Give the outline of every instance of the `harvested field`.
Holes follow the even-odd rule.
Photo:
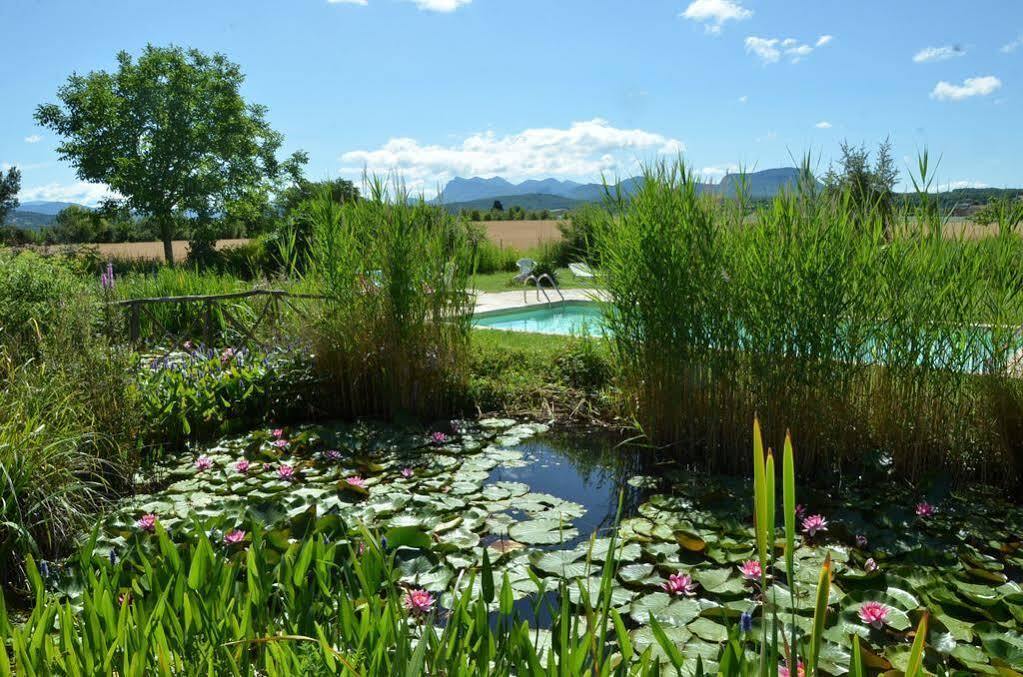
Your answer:
[[[498,221],[480,222],[487,232],[490,239],[496,244],[503,247],[512,247],[518,249],[526,249],[534,247],[545,241],[557,240],[561,239],[561,234],[558,228],[559,220],[509,220],[507,221]]]
[[[145,242],[107,243],[81,245],[57,245],[40,248],[43,252],[48,253],[68,252],[83,248],[91,248],[96,250],[101,257],[122,260],[164,260],[163,242]],[[173,242],[175,261],[182,261],[188,256],[188,240],[177,240]],[[217,242],[217,248],[222,249],[240,246],[248,243],[249,239],[224,239]]]

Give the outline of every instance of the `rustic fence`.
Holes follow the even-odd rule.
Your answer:
[[[281,290],[252,290],[236,293],[130,299],[106,303],[105,330],[112,341],[169,352],[186,349],[191,345],[244,347],[266,350],[280,345],[289,338],[283,334],[291,320],[307,320],[311,306],[326,298],[318,295],[293,293]]]

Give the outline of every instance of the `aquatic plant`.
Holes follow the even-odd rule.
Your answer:
[[[234,545],[243,542],[245,539],[246,535],[245,531],[239,529],[235,529],[227,532],[224,536],[224,542],[228,545]]]
[[[674,595],[695,596],[697,585],[690,575],[681,573],[670,575],[667,581],[663,584],[663,588],[670,594]]]
[[[890,609],[885,605],[879,602],[873,601],[867,601],[860,605],[858,612],[859,619],[866,624],[878,629],[884,626],[890,612]]]
[[[277,475],[281,480],[290,481],[295,480],[295,469],[291,464],[283,463],[277,467]]]
[[[452,217],[446,210],[410,195],[400,181],[389,187],[383,180],[371,180],[363,199],[341,205],[324,193],[303,206],[312,226],[312,244],[305,284],[327,298],[303,330],[315,352],[317,369],[330,383],[333,407],[339,415],[391,415],[403,412],[435,417],[453,414],[464,396],[468,362],[467,354],[474,302],[468,290],[474,260],[466,224]]]
[[[240,458],[242,459],[237,460],[234,466],[236,471],[239,473],[244,474],[248,473],[252,466],[251,462],[244,458]]]
[[[802,524],[802,530],[806,533],[808,537],[812,538],[819,532],[828,531],[828,524],[826,519],[821,515],[812,515],[803,519]]]
[[[209,470],[214,467],[214,462],[210,457],[203,455],[196,459],[194,464],[197,471],[202,472]]]
[[[746,580],[759,583],[763,575],[761,565],[758,560],[746,560],[738,567],[742,575]]]
[[[144,515],[137,520],[136,525],[141,531],[151,532],[155,531],[155,528],[157,520],[157,515],[150,513]]]
[[[433,597],[428,591],[420,589],[409,589],[405,597],[404,603],[407,610],[414,615],[424,615],[432,611],[435,601]]]
[[[360,476],[353,476],[345,478],[345,482],[350,486],[355,487],[362,489],[366,489],[366,480]]]
[[[956,479],[977,478],[1011,485],[1023,470],[1023,446],[1014,432],[1023,426],[1023,382],[1016,378],[1023,320],[1022,271],[1011,263],[1023,254],[1018,224],[1002,223],[997,236],[977,241],[946,232],[944,219],[928,202],[934,168],[924,154],[912,179],[920,187],[918,206],[896,215],[894,230],[888,212],[860,209],[847,195],[819,190],[805,161],[799,186],[755,207],[740,189],[736,200],[722,201],[700,191],[696,175],[682,162],[650,166],[631,195],[611,195],[596,236],[608,301],[603,308],[620,392],[617,399],[653,444],[672,448],[678,456],[718,471],[748,471],[749,426],[755,412],[772,424],[767,436],[781,440],[783,421],[803,443],[800,470],[808,475],[875,468],[876,454],[862,454],[863,440],[870,439],[891,472],[913,478],[949,471]]]
[[[917,503],[915,507],[915,513],[918,517],[925,518],[933,517],[936,513],[936,507],[924,501],[923,502]]]

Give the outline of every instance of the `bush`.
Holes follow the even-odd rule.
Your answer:
[[[137,378],[148,441],[154,446],[171,451],[182,449],[186,444],[210,440],[223,435],[245,431],[265,423],[312,418],[315,408],[317,385],[311,377],[309,361],[303,355],[282,352],[266,355],[228,348],[223,350],[196,349],[191,352],[152,358],[141,365]]]
[[[77,272],[81,272],[73,259],[42,257],[31,252],[11,253],[0,250],[0,342],[6,349],[9,356],[17,362],[22,355],[36,355],[42,337],[69,312],[77,312],[80,306],[92,307],[96,299]]]

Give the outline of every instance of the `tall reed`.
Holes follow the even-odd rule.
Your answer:
[[[314,227],[307,283],[328,298],[309,328],[318,365],[335,386],[339,414],[392,416],[401,412],[424,416],[442,416],[452,413],[466,380],[468,340],[473,302],[466,289],[474,266],[465,224],[444,211],[411,197],[400,183],[371,182],[368,198],[341,205],[323,194],[307,205]]]
[[[893,239],[886,211],[855,205],[848,194],[820,194],[811,180],[756,209],[699,194],[692,173],[681,163],[652,166],[635,196],[610,202],[610,215],[596,231],[610,301],[606,311],[625,399],[639,423],[655,443],[674,446],[680,454],[726,471],[748,468],[749,420],[758,411],[765,421],[786,421],[805,444],[801,470],[812,473],[858,465],[878,452],[911,477],[942,470],[1008,482],[1023,469],[1019,438],[1023,390],[1018,379],[1023,280],[1018,264],[1023,245],[1013,224],[1007,222],[995,238],[979,242],[942,236],[942,217],[925,198],[915,211],[899,213]],[[921,192],[926,193],[929,171],[925,156],[920,165]],[[779,439],[783,431],[767,428],[768,437]]]

